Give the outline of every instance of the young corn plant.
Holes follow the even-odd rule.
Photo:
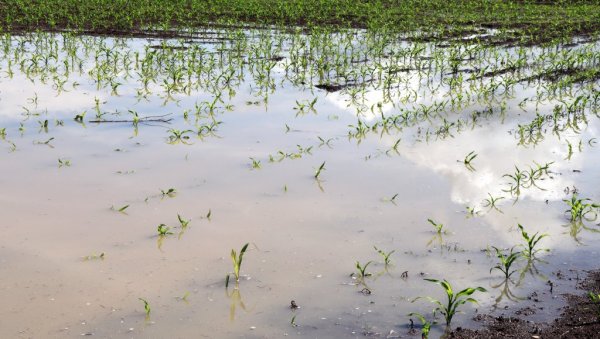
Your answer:
[[[379,249],[375,246],[374,245],[374,249],[381,255],[384,260],[384,262],[385,266],[389,266],[391,263],[391,261],[390,256],[396,251],[394,250],[393,250],[389,252],[386,253],[386,252],[380,249]]]
[[[177,216],[181,227],[183,229],[187,228],[191,220],[192,219],[186,220],[178,214]]]
[[[121,207],[118,208],[113,205],[110,209],[118,212],[126,214],[125,210],[131,206],[129,205],[125,205]]]
[[[356,262],[355,266],[357,270],[357,273],[353,273],[352,275],[357,275],[360,280],[365,279],[363,278],[373,275],[370,273],[366,272],[367,268],[372,262],[373,261],[368,261],[364,266],[359,263],[361,262],[357,261]]]
[[[181,296],[176,296],[175,299],[179,301],[183,301],[187,303],[188,303],[188,298],[190,293],[191,292],[187,291]]]
[[[590,221],[597,219],[597,213],[598,212],[594,211],[600,207],[598,204],[591,202],[591,199],[586,198],[582,199],[578,198],[577,194],[573,194],[570,200],[562,200],[570,207],[565,212],[570,218],[571,222],[578,221],[583,221],[584,219]]]
[[[190,137],[186,134],[194,133],[194,131],[190,130],[185,130],[169,129],[168,132],[170,133],[168,137],[167,138],[169,144],[175,144],[179,142],[185,143]]]
[[[166,190],[161,189],[161,195],[163,198],[166,197],[174,197],[177,193],[176,189],[174,188],[170,188]]]
[[[509,280],[511,275],[517,271],[515,270],[510,271],[512,266],[518,258],[522,255],[520,251],[518,252],[514,252],[514,247],[510,249],[509,253],[506,254],[501,250],[496,247],[492,246],[496,253],[496,257],[501,261],[495,266],[490,269],[490,274],[492,270],[497,269],[501,271],[505,275],[505,280]]]
[[[421,326],[421,338],[424,339],[428,339],[430,330],[432,325],[436,323],[434,322],[430,322],[421,314],[416,312],[412,312],[407,315],[410,316],[408,317],[413,316],[417,317],[420,321],[422,325]],[[413,323],[411,318],[411,334],[415,332],[412,332],[413,328]]]
[[[98,255],[94,253],[91,254],[83,257],[83,261],[100,260],[104,260],[105,258],[105,253],[103,252],[99,254]]]
[[[525,244],[520,245],[523,248],[522,255],[529,260],[533,260],[538,252],[547,252],[551,250],[545,248],[536,248],[539,241],[545,237],[550,236],[546,233],[540,234],[537,232],[531,236],[526,232],[521,224],[518,224],[518,228],[520,229],[523,240],[525,240]]]
[[[259,160],[254,159],[256,158],[249,157],[252,163],[251,164],[251,168],[254,169],[260,169],[261,167],[261,161]]]
[[[173,234],[170,230],[171,228],[164,224],[159,224],[157,228],[158,235],[160,236],[164,236],[168,235]]]
[[[447,296],[447,300],[445,304],[438,300],[431,297],[426,298],[437,305],[434,310],[434,314],[437,312],[441,313],[444,317],[447,327],[451,325],[452,320],[458,311],[458,308],[468,302],[475,304],[478,304],[477,300],[471,297],[470,296],[476,292],[487,292],[487,290],[482,287],[469,287],[462,290],[457,293],[454,292],[450,283],[447,280],[425,279],[424,280],[438,284],[443,288]]]
[[[442,235],[440,234],[446,233],[446,230],[444,230],[444,225],[441,223],[437,223],[431,219],[427,219],[428,222],[433,225],[434,228],[437,234]]]
[[[146,300],[142,298],[138,298],[139,300],[143,302],[144,306],[145,313],[147,318],[149,317],[151,312],[151,308],[147,300]]]
[[[382,201],[386,202],[390,202],[395,205],[396,203],[395,199],[399,196],[399,193],[397,193],[395,194],[389,198],[383,198]]]
[[[323,171],[325,170],[325,166],[326,162],[324,161],[318,168],[315,173],[314,178],[317,180],[319,180],[319,176],[321,175],[322,171]]]
[[[233,263],[233,269],[234,269],[233,273],[232,273],[228,273],[226,277],[225,286],[227,288],[229,284],[230,276],[233,274],[234,277],[236,281],[236,284],[239,283],[240,275],[240,271],[243,259],[243,257],[250,243],[246,243],[241,249],[238,256],[238,254],[233,248],[230,255]]]
[[[63,158],[58,158],[58,167],[60,168],[64,166],[66,167],[70,167],[71,165],[71,161]]]

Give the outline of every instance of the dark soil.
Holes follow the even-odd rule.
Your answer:
[[[538,323],[523,319],[532,311],[528,308],[517,311],[515,316],[507,317],[503,316],[495,317],[487,315],[478,315],[473,319],[483,324],[483,329],[465,329],[460,327],[449,333],[448,338],[566,338],[600,338],[600,304],[593,304],[588,296],[588,292],[600,293],[600,270],[588,272],[588,277],[576,287],[583,292],[577,295],[564,295],[568,305],[563,307],[561,316],[550,323]]]

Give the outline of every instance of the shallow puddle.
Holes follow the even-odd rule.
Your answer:
[[[215,31],[179,40],[120,39],[43,34],[3,37],[0,88],[0,202],[2,206],[0,253],[0,297],[5,305],[0,312],[1,337],[209,337],[395,337],[409,333],[409,311],[430,315],[433,306],[423,296],[445,299],[441,287],[422,279],[447,279],[455,289],[481,285],[489,292],[473,294],[480,306],[465,305],[451,325],[467,326],[475,312],[510,312],[525,306],[537,307],[536,318],[550,318],[582,270],[593,267],[599,244],[595,206],[584,207],[585,220],[571,223],[566,198],[600,200],[598,168],[598,79],[571,80],[556,69],[582,70],[599,66],[598,43],[583,43],[573,47],[520,48],[408,43],[399,36],[379,36],[360,31],[306,34],[263,31]],[[547,233],[536,248],[544,249],[532,267],[522,258],[510,270],[516,270],[507,284],[499,270],[489,270],[499,262],[491,246],[506,249],[524,243],[518,223],[530,234]],[[230,250],[238,251],[247,242],[238,288],[232,279],[225,289],[225,275],[233,271]],[[372,276],[358,278],[357,262],[367,270]],[[389,266],[375,248],[391,254]],[[435,337],[443,333],[441,324],[433,327]],[[148,316],[141,298],[149,303]],[[432,224],[443,225],[439,234]],[[300,308],[289,308],[293,299]],[[555,287],[550,295],[548,281]]]

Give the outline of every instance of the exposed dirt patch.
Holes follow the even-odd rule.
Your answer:
[[[458,328],[449,334],[448,338],[596,338],[600,336],[600,304],[593,303],[588,296],[589,291],[598,294],[600,290],[600,270],[588,272],[588,278],[578,284],[577,288],[583,291],[581,295],[565,295],[568,305],[564,307],[560,317],[550,323],[537,323],[520,318],[528,313],[527,309],[517,312],[518,316],[512,317],[481,315],[476,316],[475,320],[483,324],[484,328],[477,330]]]

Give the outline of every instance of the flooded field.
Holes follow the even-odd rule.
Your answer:
[[[447,303],[442,287],[426,279],[447,279],[455,290],[482,286],[470,296],[480,303],[459,305],[451,326],[467,326],[476,312],[500,314],[528,306],[537,310],[532,319],[548,320],[562,302],[560,296],[585,269],[596,268],[600,239],[597,215],[600,198],[599,156],[600,44],[581,38],[565,44],[529,47],[495,44],[492,31],[483,31],[471,37],[441,42],[419,42],[409,36],[362,31],[320,32],[253,30],[200,31],[178,39],[114,38],[45,33],[2,36],[0,43],[0,200],[2,207],[0,254],[0,338],[68,338],[84,336],[123,338],[247,337],[252,338],[404,337],[422,331],[419,319],[407,314],[417,311],[433,322],[431,297]],[[431,330],[436,337],[443,333],[446,320],[440,315]]]

